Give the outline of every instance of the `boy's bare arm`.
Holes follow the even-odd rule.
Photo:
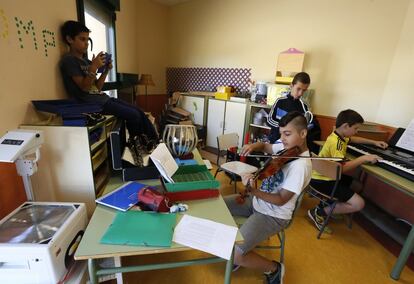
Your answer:
[[[383,141],[379,141],[370,139],[357,136],[353,136],[352,135],[351,140],[353,143],[362,144],[367,144],[374,145],[376,146],[384,149],[388,147],[388,145],[387,143]]]
[[[258,198],[259,198],[265,201],[273,204],[278,206],[282,206],[286,203],[293,197],[294,193],[290,191],[283,189],[282,189],[277,193],[267,193],[255,188],[256,189],[252,189],[251,193]]]
[[[364,155],[352,160],[351,160],[343,164],[342,172],[345,173],[354,169],[363,164],[368,163],[374,164],[375,163],[379,160],[383,159],[382,158],[376,155]]]
[[[102,83],[100,87],[95,84],[99,81],[96,78],[96,73],[98,69],[104,65],[105,61],[104,62],[103,52],[100,52],[96,57],[94,56],[88,68],[89,75],[85,76],[73,76],[72,78],[74,81],[83,91],[88,92],[94,83],[100,91],[102,87],[103,83]],[[104,78],[103,81],[105,80]]]
[[[277,193],[268,193],[261,191],[255,186],[255,181],[251,178],[253,178],[253,174],[245,174],[241,176],[243,185],[247,185],[249,182],[249,188],[252,195],[265,201],[276,205],[281,206],[285,204],[287,202],[293,197],[294,193],[290,191],[283,189],[282,189]]]
[[[240,154],[243,156],[251,154],[254,151],[263,152],[271,154],[273,154],[272,144],[260,142],[256,142],[256,143],[244,145]]]

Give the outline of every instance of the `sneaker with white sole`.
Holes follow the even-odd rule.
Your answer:
[[[272,261],[275,262],[277,266],[277,270],[275,272],[269,273],[270,274],[265,273],[266,283],[269,284],[282,284],[285,271],[285,268],[283,263],[278,263],[280,262]]]
[[[241,266],[236,264],[233,264],[232,272],[234,272],[238,270]]]
[[[318,207],[316,207],[316,208],[308,210],[308,216],[313,222],[316,227],[319,231],[321,230],[325,221],[325,217],[319,214],[318,215],[317,209],[318,211]],[[326,233],[331,234],[332,232],[332,230],[327,226],[325,226],[324,231]]]

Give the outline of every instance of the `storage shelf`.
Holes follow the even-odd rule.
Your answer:
[[[255,127],[259,128],[266,129],[270,130],[271,128],[268,126],[263,125],[259,125],[251,123],[250,125],[251,127]]]
[[[93,152],[102,145],[102,144],[106,142],[106,138],[104,137],[102,137],[102,138],[93,144],[91,146],[91,152]]]

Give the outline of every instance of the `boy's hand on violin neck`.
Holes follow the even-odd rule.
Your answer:
[[[249,155],[253,150],[254,148],[253,144],[246,144],[246,146],[245,144],[241,150],[240,155],[243,156]]]

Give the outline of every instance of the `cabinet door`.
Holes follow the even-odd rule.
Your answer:
[[[184,96],[186,95],[182,96],[181,95],[179,106],[184,109],[190,112],[193,116],[194,124],[200,125],[204,125],[204,102],[205,98],[204,97]]]
[[[212,147],[217,148],[217,136],[218,136],[223,134],[224,126],[225,101],[210,99],[208,105],[207,131],[207,138],[206,145]]]
[[[237,133],[239,137],[239,146],[243,145],[245,119],[246,115],[246,103],[233,102],[229,101],[226,104],[226,109],[225,114],[224,133]]]

